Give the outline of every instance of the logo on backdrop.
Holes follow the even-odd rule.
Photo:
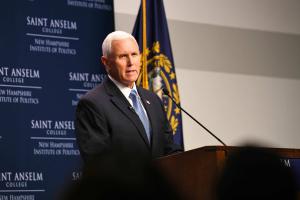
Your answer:
[[[66,120],[38,120],[34,119],[30,121],[30,127],[34,135],[29,138],[34,142],[33,151],[33,155],[38,156],[48,155],[63,156],[79,156],[79,150],[74,146],[75,138],[73,137],[73,133],[75,129],[74,121]]]
[[[80,38],[75,36],[78,29],[78,25],[77,21],[68,19],[55,19],[44,17],[30,16],[26,16],[26,23],[27,31],[26,36],[31,38],[29,46],[29,52],[36,52],[53,54],[72,55],[76,55],[77,53],[76,49],[73,47]]]
[[[70,84],[70,88],[68,90],[73,93],[73,97],[71,101],[71,105],[76,107],[82,95],[102,82],[106,76],[105,74],[96,74],[84,72],[69,72],[68,75],[68,80]]]
[[[22,66],[18,67],[0,66],[0,103],[5,103],[28,104],[35,104],[35,105],[39,104],[39,98],[35,95],[37,90],[41,90],[43,88],[36,83],[41,77],[40,70]]]
[[[0,62],[0,109],[2,114],[0,140],[0,155],[6,161],[1,163],[0,172],[0,200],[14,200],[18,199],[37,200],[46,200],[55,199],[55,195],[71,180],[77,180],[80,176],[81,162],[74,132],[74,122],[75,106],[82,95],[102,81],[104,72],[99,65],[98,57],[100,50],[97,44],[104,39],[105,35],[114,30],[113,0],[64,0],[60,1],[44,0],[27,0],[22,3],[15,1],[5,1],[0,9],[1,13],[6,13],[14,22],[7,20],[3,23],[7,31],[1,32],[0,43],[0,51],[3,56]],[[81,3],[88,3],[90,8],[79,8]],[[53,163],[60,163],[56,167]],[[16,147],[11,150],[7,151],[11,147]]]
[[[33,191],[38,191],[42,192],[46,190],[42,188],[39,188],[40,184],[44,182],[44,176],[42,172],[32,171],[19,171],[15,172],[9,171],[2,171],[4,172],[0,172],[0,182],[1,188],[5,189],[5,191],[18,191],[16,190],[22,191],[26,190]],[[35,195],[30,194],[18,194],[14,193],[6,194],[5,193],[0,195],[0,199],[2,200],[15,199],[35,199]]]

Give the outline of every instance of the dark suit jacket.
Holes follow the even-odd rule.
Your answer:
[[[138,87],[137,88],[150,121],[152,131],[151,136],[151,144],[149,144],[143,125],[138,116],[132,109],[130,104],[114,83],[107,77],[103,83],[93,89],[83,96],[79,102],[76,112],[76,136],[80,151],[82,156],[85,161],[94,160],[101,157],[101,155],[114,150],[122,153],[128,156],[132,155],[144,158],[154,158],[169,154],[181,150],[178,145],[173,144],[173,135],[162,104],[158,96],[142,88]]]

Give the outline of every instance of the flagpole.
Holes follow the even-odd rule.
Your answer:
[[[137,39],[141,52],[140,73],[136,84],[149,90],[154,91],[162,87],[168,88],[170,93],[175,97],[178,104],[180,103],[179,94],[176,77],[169,34],[166,15],[164,9],[163,0],[140,0],[140,7],[133,30],[133,36]],[[167,117],[173,130],[175,144],[176,143],[183,146],[182,121],[182,117],[181,112],[172,101],[163,98],[163,105],[166,107]],[[160,96],[161,90],[157,90],[160,92],[156,95]],[[159,26],[160,31],[156,30]]]
[[[143,30],[143,34],[142,54],[142,87],[146,89],[149,89],[148,82],[147,62],[147,57],[146,53],[147,49],[147,33],[146,14],[146,0],[142,0],[142,16],[143,14],[142,20],[143,24],[142,28]]]

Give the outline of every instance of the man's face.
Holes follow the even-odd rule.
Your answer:
[[[102,61],[106,67],[107,72],[116,80],[126,86],[132,88],[134,83],[137,79],[140,71],[140,57],[139,48],[137,44],[134,40],[130,38],[125,39],[117,40],[112,41],[111,52],[108,57],[102,57]]]

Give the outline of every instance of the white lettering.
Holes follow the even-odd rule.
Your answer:
[[[3,76],[8,76],[8,67],[1,67],[0,70],[0,75]]]
[[[56,121],[54,127],[56,129],[62,129],[75,130],[74,121]]]
[[[11,180],[11,176],[12,172],[1,172],[0,175],[0,181],[10,181]]]
[[[77,30],[77,25],[75,21],[64,20],[60,19],[52,19],[50,22],[50,27],[53,28],[58,28],[72,30]]]
[[[103,79],[107,76],[103,74],[92,74],[91,77],[91,82],[98,82],[99,83],[103,81]]]
[[[286,167],[291,167],[290,160],[288,159],[283,159],[281,160]]]
[[[14,180],[17,181],[43,181],[43,174],[39,172],[18,172],[20,173],[15,173],[15,175]]]
[[[53,135],[51,136],[55,135],[66,136],[67,134],[66,130],[47,130],[46,133],[48,135]]]
[[[69,80],[72,81],[88,81],[89,79],[89,73],[80,73],[70,72],[69,75]]]
[[[40,78],[39,70],[28,69],[24,68],[12,68],[11,75],[12,76],[16,77],[31,78]]]
[[[5,186],[8,188],[17,188],[15,187],[19,188],[22,188],[27,187],[27,182],[6,182]]]
[[[39,147],[44,148],[48,148],[49,146],[50,145],[46,142],[38,142],[39,146]]]
[[[31,120],[31,128],[34,129],[51,129],[52,125],[52,121],[50,120]]]
[[[33,17],[27,16],[27,25],[36,26],[47,26],[47,18],[43,18]]]

